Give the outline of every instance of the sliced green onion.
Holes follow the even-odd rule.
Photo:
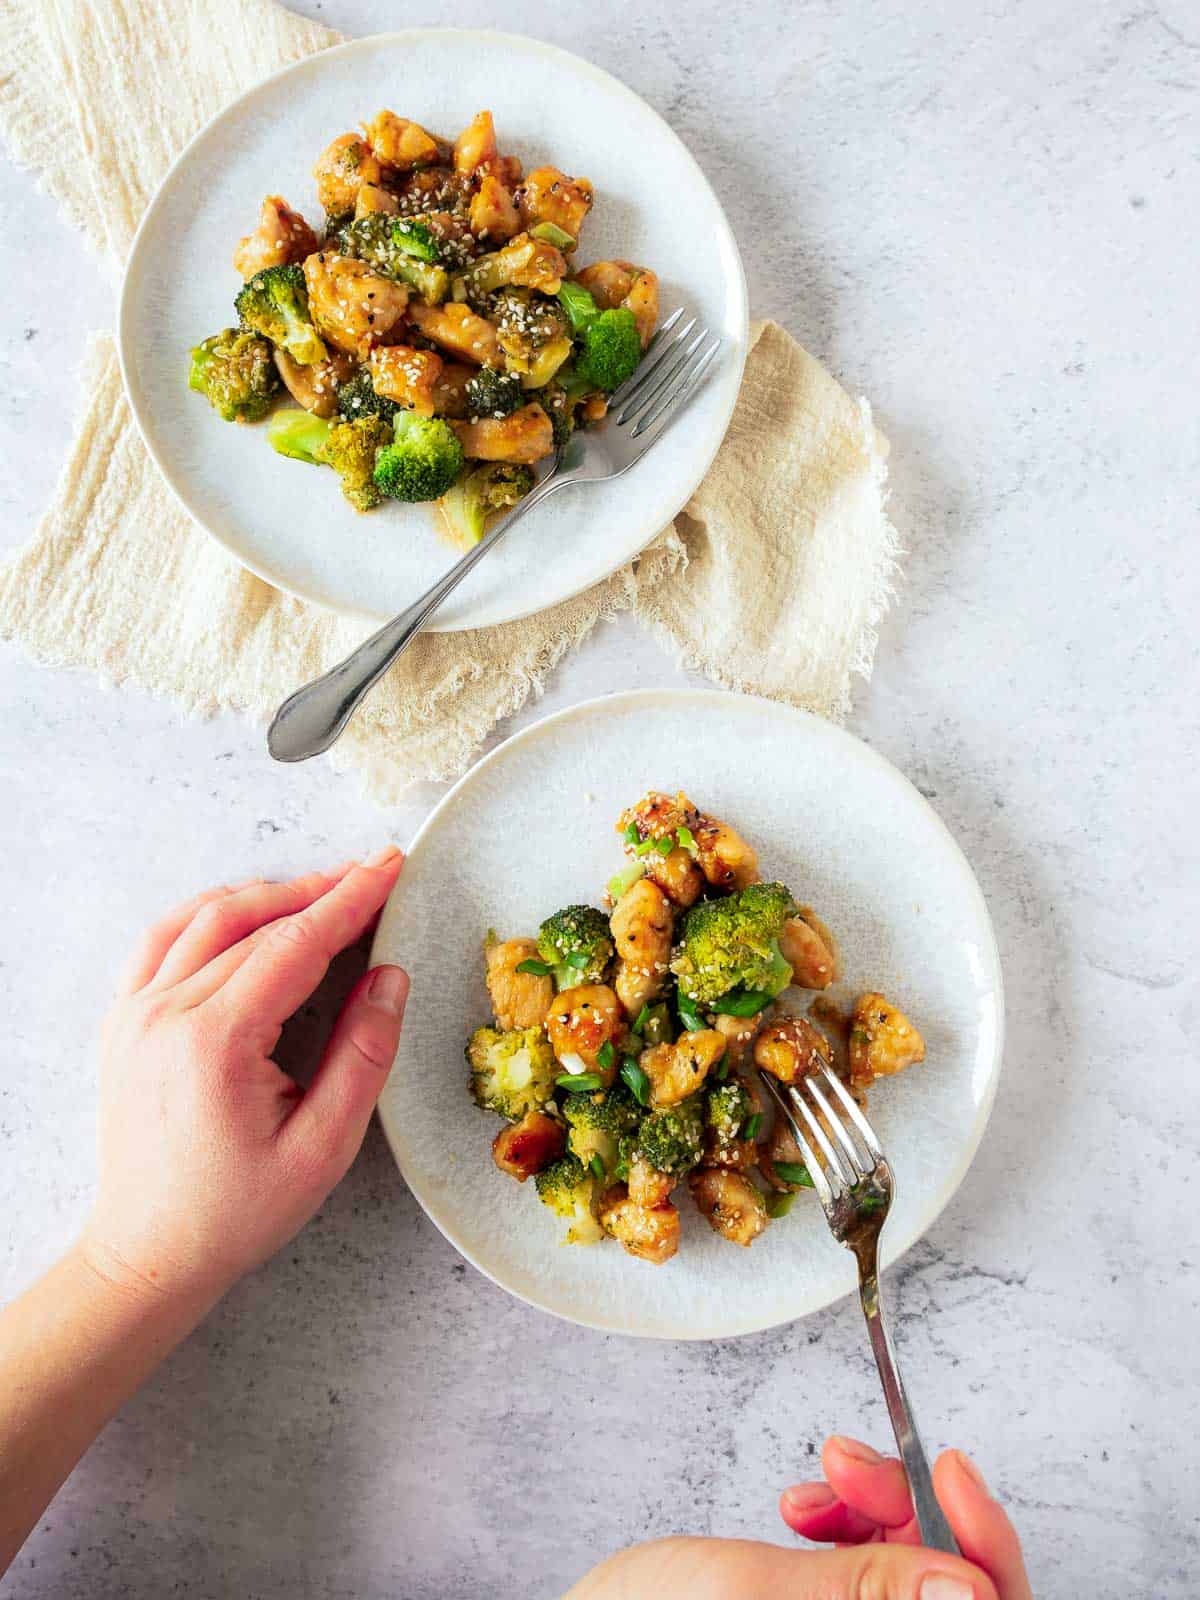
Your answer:
[[[597,1180],[603,1181],[605,1177],[605,1169],[603,1160],[598,1153],[592,1155],[589,1165],[593,1174]]]
[[[783,1161],[774,1161],[773,1166],[774,1173],[783,1182],[805,1188],[814,1188],[813,1181],[805,1164]]]
[[[582,970],[587,967],[590,958],[587,954],[581,951],[575,951],[567,954],[564,959],[565,964],[576,970]]]
[[[597,1053],[597,1063],[603,1069],[607,1070],[613,1063],[615,1056],[615,1051],[611,1040],[606,1040],[601,1046]]]
[[[762,1113],[756,1111],[746,1120],[742,1136],[746,1141],[755,1139],[762,1124],[763,1118]]]
[[[558,1076],[555,1080],[556,1087],[568,1089],[572,1092],[590,1092],[602,1087],[602,1080],[597,1074],[565,1074]]]
[[[669,836],[656,838],[653,842],[654,849],[663,857],[669,856],[676,847],[674,839]]]
[[[640,862],[631,862],[608,881],[607,890],[614,902],[618,901],[630,887],[644,875],[646,867]]]
[[[642,1007],[637,1017],[632,1025],[632,1029],[635,1033],[642,1034],[651,1013],[651,1008],[649,1002]]]
[[[627,1058],[622,1064],[620,1074],[623,1080],[640,1105],[646,1106],[649,1100],[650,1082],[648,1076],[636,1061]]]
[[[688,827],[682,826],[677,830],[676,837],[680,847],[695,855],[698,849],[693,833]]]
[[[767,1196],[765,1203],[766,1210],[769,1217],[776,1219],[786,1215],[791,1209],[796,1199],[796,1194],[792,1192],[780,1192],[776,1191]]]
[[[714,1003],[711,1008],[714,1013],[739,1017],[748,1017],[759,1014],[771,1001],[773,996],[763,991],[733,991]]]
[[[549,243],[563,252],[575,250],[577,242],[574,236],[553,222],[540,222],[529,230],[532,236]]]
[[[686,1031],[691,1032],[703,1031],[704,1023],[690,1000],[680,994],[677,1003],[677,1008],[680,1019],[683,1023]]]
[[[635,845],[640,842],[641,836],[636,823],[630,822],[624,831],[623,838],[626,844]]]
[[[529,958],[520,962],[515,969],[517,972],[531,974],[539,976],[549,976],[553,970],[551,966],[537,959]]]
[[[635,847],[634,853],[636,857],[642,857],[656,849],[656,840],[652,838],[647,838],[639,842]]]
[[[722,1082],[726,1081],[729,1071],[729,1066],[728,1055],[726,1052],[722,1057],[714,1069],[714,1075],[717,1080]]]

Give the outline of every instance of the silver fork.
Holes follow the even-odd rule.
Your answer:
[[[865,1115],[833,1072],[825,1067],[801,1080],[816,1107],[811,1107],[796,1085],[784,1087],[774,1076],[760,1070],[761,1078],[797,1142],[834,1237],[856,1256],[861,1302],[899,1452],[907,1474],[923,1543],[928,1547],[958,1554],[957,1543],[934,1492],[930,1470],[912,1415],[883,1315],[878,1282],[878,1241],[895,1193],[894,1176],[878,1139]],[[837,1112],[825,1089],[830,1089],[852,1127]]]
[[[325,674],[293,693],[279,708],[268,730],[268,749],[275,759],[287,762],[303,761],[328,749],[341,735],[361,700],[414,639],[442,603],[483,557],[491,552],[522,516],[563,485],[615,478],[633,467],[659,438],[700,383],[721,348],[721,341],[680,308],[664,321],[634,374],[611,396],[604,426],[573,435],[562,452],[545,468],[532,490],[420,598],[380,629]]]

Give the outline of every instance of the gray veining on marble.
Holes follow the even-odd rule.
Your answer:
[[[741,242],[755,314],[776,316],[873,404],[893,444],[893,510],[909,549],[906,589],[850,726],[899,764],[934,802],[974,863],[996,920],[1011,1001],[1007,1066],[988,1138],[953,1205],[891,1277],[900,1346],[928,1443],[971,1448],[1022,1526],[1038,1595],[1180,1597],[1196,1592],[1196,1224],[1182,1205],[1197,1148],[1197,694],[1196,415],[1200,26],[1194,6],[1049,0],[929,7],[908,0],[739,9],[707,0],[640,11],[611,0],[513,0],[503,24],[588,53],[657,105],[689,143],[717,188]],[[793,1329],[712,1347],[644,1345],[569,1329],[519,1305],[463,1265],[412,1203],[374,1132],[359,1164],[304,1236],[231,1298],[103,1437],[28,1545],[3,1592],[24,1600],[165,1600],[165,1596],[413,1600],[515,1591],[551,1598],[590,1562],[625,1541],[676,1529],[775,1537],[777,1488],[814,1471],[813,1448],[834,1428],[886,1442],[886,1422],[855,1306],[848,1301]],[[437,790],[380,814],[322,766],[272,768],[259,731],[231,718],[199,726],[140,694],[109,694],[87,677],[38,670],[4,646],[0,756],[6,865],[0,987],[7,1038],[0,1092],[0,1295],[15,1291],[64,1244],[84,1213],[92,1170],[93,1036],[118,955],[153,913],[210,880],[295,870],[413,832]],[[0,204],[21,226],[0,231],[0,510],[5,548],[22,540],[50,491],[69,430],[80,332],[112,324],[112,288],[25,175],[0,166]],[[600,629],[518,722],[611,688],[690,681],[630,619]],[[383,0],[300,7],[351,33],[396,25]],[[495,8],[469,0],[447,20],[486,26]]]

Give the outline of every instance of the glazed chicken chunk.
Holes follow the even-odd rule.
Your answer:
[[[852,1013],[849,1040],[849,1054],[852,1082],[865,1084],[877,1077],[894,1075],[924,1060],[925,1044],[921,1035],[905,1015],[878,992],[869,992],[858,998]]]
[[[551,977],[517,971],[521,963],[537,957],[537,945],[533,939],[512,939],[489,944],[485,949],[487,987],[498,1026],[505,1031],[540,1026],[544,1021],[554,996],[554,986]]]
[[[748,1247],[766,1228],[768,1219],[764,1199],[757,1187],[742,1173],[725,1169],[698,1168],[688,1176],[688,1186],[698,1208],[718,1234],[733,1243]]]
[[[610,926],[618,958],[614,987],[627,1015],[634,1019],[644,1006],[660,994],[668,969],[674,923],[672,904],[665,893],[653,883],[643,878],[632,885],[619,900],[611,915]]]
[[[246,280],[267,267],[301,262],[318,248],[318,238],[300,213],[291,209],[280,196],[272,195],[263,199],[258,226],[240,241],[233,258],[234,269]]]
[[[356,259],[323,251],[310,255],[303,264],[311,316],[318,330],[334,345],[346,352],[366,360],[374,346],[387,343],[393,331],[405,315],[410,294],[405,286],[374,272],[368,264]]]
[[[653,1208],[637,1204],[629,1195],[624,1186],[616,1186],[605,1194],[601,1203],[600,1220],[605,1233],[619,1240],[628,1253],[656,1265],[663,1264],[677,1253],[680,1235],[680,1220],[678,1211],[669,1202]]]

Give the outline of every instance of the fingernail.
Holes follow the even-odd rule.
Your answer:
[[[837,1497],[825,1482],[811,1482],[790,1487],[783,1492],[782,1499],[786,1507],[791,1511],[797,1513],[809,1513],[827,1508],[836,1503]]]
[[[868,1445],[862,1442],[842,1436],[833,1436],[830,1441],[851,1458],[867,1464],[876,1465],[882,1463],[885,1458]]]
[[[375,970],[367,987],[365,996],[369,1004],[391,1015],[398,1017],[403,1015],[409,988],[409,980],[403,969],[393,965],[384,965]]]
[[[398,847],[393,844],[389,845],[365,858],[361,864],[367,867],[380,867],[391,863],[401,853]]]
[[[974,1600],[973,1586],[956,1576],[944,1572],[930,1574],[923,1579],[919,1591],[919,1600]]]
[[[990,1494],[985,1478],[979,1468],[969,1456],[961,1450],[954,1450],[954,1454],[960,1467],[982,1492]]]

